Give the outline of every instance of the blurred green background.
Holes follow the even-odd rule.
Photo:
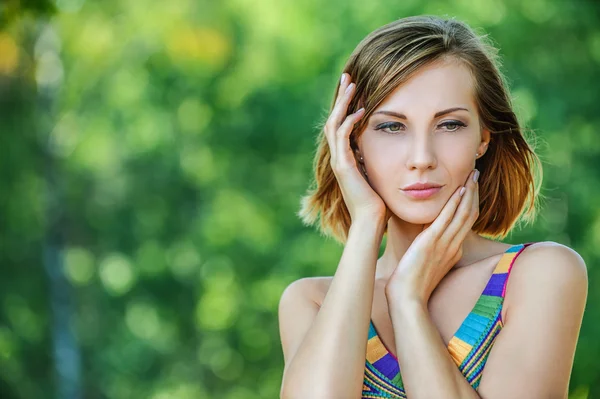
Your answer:
[[[31,1],[1,0],[0,11],[0,398],[47,398],[258,399],[278,397],[283,367],[276,310],[282,290],[291,282],[304,276],[333,275],[343,248],[301,224],[295,213],[309,182],[317,123],[325,116],[343,64],[358,42],[373,29],[400,17],[426,13],[455,16],[490,34],[500,51],[519,116],[540,138],[539,152],[544,161],[544,193],[548,198],[536,223],[511,233],[505,243],[550,240],[571,246],[583,256],[589,269],[589,296],[570,386],[570,399],[600,398],[600,206],[600,149],[598,91],[600,56],[600,8],[593,1],[499,0],[404,1],[304,0],[128,0],[124,1],[46,0]]]

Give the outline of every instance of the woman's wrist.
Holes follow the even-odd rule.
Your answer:
[[[364,232],[364,231],[382,235],[385,230],[387,223],[383,216],[373,215],[363,215],[358,217],[352,221],[350,229],[359,231]]]

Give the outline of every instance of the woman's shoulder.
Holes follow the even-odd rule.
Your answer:
[[[523,248],[519,257],[515,262],[519,263],[520,267],[516,268],[514,272],[518,273],[520,269],[524,274],[541,272],[555,276],[564,276],[565,273],[577,277],[582,277],[587,276],[587,268],[585,262],[579,253],[566,245],[550,241],[531,242]]]
[[[304,297],[310,299],[319,305],[320,307],[334,276],[306,276],[298,279],[292,282],[285,290],[294,290],[300,293]]]
[[[584,261],[580,254],[573,249],[563,244],[551,241],[527,242],[520,244],[514,244],[504,243],[496,241],[489,252],[501,255],[509,250],[519,253],[515,258],[515,264],[520,265],[510,274],[512,279],[512,273],[521,274],[528,273],[535,273],[543,270],[547,273],[555,274],[558,273],[571,273],[575,275],[587,274],[587,269]],[[517,269],[522,271],[517,273]]]
[[[509,313],[511,304],[530,302],[536,302],[543,298],[564,294],[565,287],[569,287],[570,295],[575,296],[579,295],[584,298],[587,296],[587,267],[584,260],[578,252],[568,246],[551,241],[534,242],[522,249],[512,265],[506,288],[506,299],[507,313]]]

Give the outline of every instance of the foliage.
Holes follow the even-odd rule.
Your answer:
[[[0,26],[0,308],[0,390],[2,398],[84,397],[89,398],[278,398],[283,364],[278,332],[277,305],[284,287],[302,276],[333,275],[343,248],[301,225],[295,214],[310,178],[316,123],[324,117],[345,60],[365,34],[398,17],[427,13],[456,16],[489,33],[499,47],[520,117],[540,137],[538,150],[544,161],[544,193],[548,198],[536,224],[512,234],[506,243],[551,240],[571,246],[586,259],[591,287],[570,385],[571,398],[600,397],[600,291],[597,287],[600,255],[599,165],[600,145],[596,132],[600,50],[599,12],[594,2],[517,1],[513,0],[390,1],[238,0],[107,1],[59,0],[54,3],[12,1],[0,6],[5,13]]]

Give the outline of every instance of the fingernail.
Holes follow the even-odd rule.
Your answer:
[[[462,197],[466,189],[464,186],[460,189],[459,193],[459,197],[460,196]]]
[[[364,112],[364,108],[361,108],[354,113],[356,114],[360,114]]]
[[[340,83],[343,84],[344,84],[346,78],[346,74],[344,72],[341,77],[341,79]]]
[[[479,170],[475,169],[475,173],[473,177],[473,181],[476,182],[477,182],[478,178],[480,174]]]
[[[350,83],[350,85],[346,88],[345,92],[347,93],[351,91],[349,90],[352,90],[352,88],[354,84],[355,83]]]

